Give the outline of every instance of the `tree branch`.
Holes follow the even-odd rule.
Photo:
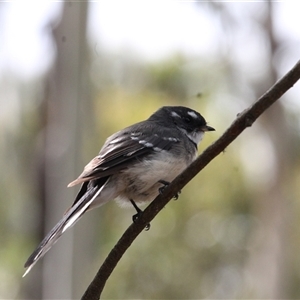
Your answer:
[[[300,60],[296,65],[281,79],[262,96],[251,106],[238,115],[232,124],[219,139],[210,146],[183,172],[168,186],[164,190],[163,194],[158,195],[143,212],[142,216],[138,219],[136,223],[131,224],[111,251],[100,268],[95,277],[83,295],[82,300],[98,300],[101,294],[107,280],[121,258],[125,252],[140,233],[145,227],[172,198],[180,190],[207,165],[241,134],[246,128],[251,126],[259,116],[281,97],[285,93],[300,79]]]

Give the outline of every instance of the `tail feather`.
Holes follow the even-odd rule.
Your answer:
[[[60,237],[65,231],[76,223],[89,207],[92,202],[97,198],[107,183],[108,179],[102,186],[97,185],[88,189],[88,191],[67,211],[63,217],[47,235],[36,249],[30,256],[26,262],[24,266],[26,270],[23,277],[28,273],[39,259],[43,257],[48,250],[55,244]]]

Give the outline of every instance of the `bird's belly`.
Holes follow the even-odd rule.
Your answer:
[[[184,170],[188,166],[188,162],[175,156],[168,156],[160,155],[155,159],[143,160],[143,163],[140,162],[127,169],[122,172],[124,176],[122,184],[123,188],[118,198],[122,203],[125,199],[125,204],[131,199],[138,203],[148,202],[153,200],[159,193],[159,188],[163,186],[163,184],[158,182],[160,180],[170,182]]]

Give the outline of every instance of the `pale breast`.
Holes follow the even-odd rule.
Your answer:
[[[165,151],[162,151],[150,159],[145,159],[141,162],[137,163],[128,169],[122,171],[122,182],[120,182],[120,193],[118,200],[128,201],[131,199],[138,203],[151,201],[158,195],[160,186],[162,188],[162,184],[157,182],[160,180],[170,182],[184,170],[194,159],[194,157],[187,161],[177,156],[166,155]]]

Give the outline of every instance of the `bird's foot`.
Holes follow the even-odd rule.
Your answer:
[[[139,218],[140,218],[143,213],[143,210],[140,209],[133,200],[130,200],[130,201],[137,212],[137,213],[132,216],[132,220],[135,224],[136,222]],[[149,230],[151,225],[150,224],[149,222],[148,224],[146,224],[145,230],[147,231]]]
[[[163,184],[163,186],[159,188],[159,193],[161,194],[163,193],[165,188],[170,184],[170,182],[163,180],[159,180],[158,182],[162,184]],[[182,192],[180,191],[179,191],[173,196],[174,200],[178,200],[179,196],[179,194]]]

